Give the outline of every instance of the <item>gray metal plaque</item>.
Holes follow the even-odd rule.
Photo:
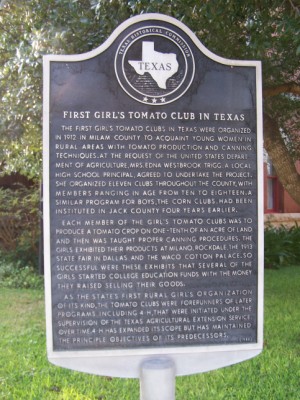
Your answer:
[[[138,376],[139,365],[145,358],[166,355],[174,360],[178,374],[187,374],[220,367],[255,356],[262,349],[262,220],[262,156],[261,79],[259,62],[226,60],[213,54],[205,48],[186,26],[171,18],[156,13],[129,19],[117,29],[104,45],[89,53],[71,56],[46,56],[44,60],[44,202],[47,322],[48,351],[49,359],[56,364],[84,371],[117,376]]]

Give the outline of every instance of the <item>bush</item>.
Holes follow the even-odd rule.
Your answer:
[[[0,188],[0,250],[2,254],[9,263],[18,266],[29,266],[37,269],[38,263],[38,252],[40,229],[39,190],[35,187],[28,188],[24,186],[19,186],[15,190],[11,189],[6,189]]]
[[[268,226],[265,230],[265,257],[265,268],[278,268],[282,266],[286,266],[296,264],[300,264],[300,227],[297,225],[290,228],[284,226],[280,226],[279,228]]]
[[[4,287],[22,289],[42,289],[44,284],[43,277],[39,276],[34,268],[29,266],[23,266],[19,263],[11,263],[7,261],[4,256],[5,259],[1,258],[0,269],[0,287]]]

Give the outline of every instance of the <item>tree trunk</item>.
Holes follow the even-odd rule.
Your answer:
[[[264,114],[264,146],[271,159],[279,179],[284,188],[295,201],[300,205],[300,176],[297,171],[294,163],[287,149],[283,139],[280,133],[280,130],[275,120]]]

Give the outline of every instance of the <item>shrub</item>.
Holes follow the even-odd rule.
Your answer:
[[[286,266],[296,264],[300,264],[300,227],[297,225],[290,228],[284,226],[276,227],[268,226],[265,230],[265,236],[264,234],[265,242],[265,268],[278,268],[281,266]]]
[[[29,266],[22,266],[21,263],[9,263],[6,259],[1,257],[0,270],[0,287],[16,288],[25,289],[43,289],[43,277],[39,276],[34,268]]]
[[[27,188],[24,186],[19,186],[16,190],[0,188],[0,252],[4,255],[6,260],[15,265],[29,266],[37,269],[38,261],[38,250],[40,230],[39,190],[35,187]]]

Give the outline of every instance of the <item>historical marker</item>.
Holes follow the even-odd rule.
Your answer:
[[[143,360],[164,355],[174,360],[177,375],[199,372],[238,362],[257,355],[262,350],[262,255],[263,251],[262,184],[262,119],[260,62],[226,60],[213,54],[205,48],[188,28],[174,19],[156,13],[132,18],[122,24],[102,46],[89,53],[71,56],[46,56],[44,60],[45,75],[44,90],[44,204],[48,356],[52,363],[77,370],[116,376],[139,376],[139,365]]]

